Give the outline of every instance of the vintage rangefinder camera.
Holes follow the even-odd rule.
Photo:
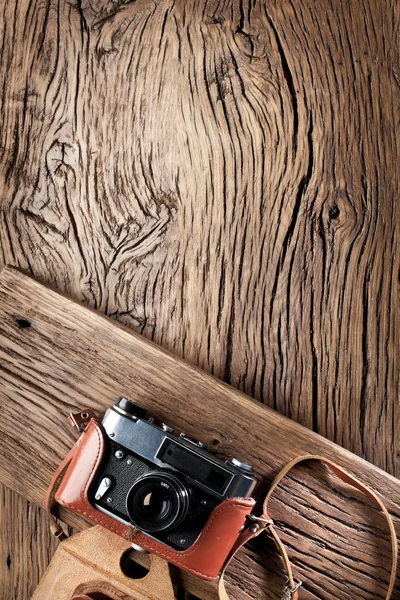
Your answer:
[[[212,511],[227,498],[245,498],[250,496],[256,483],[251,466],[234,458],[226,462],[221,461],[205,449],[203,443],[190,439],[183,433],[175,433],[171,427],[163,423],[159,425],[143,409],[124,398],[120,398],[115,405],[106,412],[102,422],[107,439],[104,457],[89,490],[89,502],[97,509],[124,524],[133,525],[150,537],[175,550],[183,551],[191,547],[199,536]]]

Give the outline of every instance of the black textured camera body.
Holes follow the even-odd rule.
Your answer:
[[[119,444],[108,439],[103,461],[89,491],[89,500],[104,512],[125,523],[131,523],[127,508],[127,498],[133,484],[143,475],[154,471],[155,465],[138,457]],[[217,500],[196,488],[191,495],[191,507],[183,521],[176,527],[171,530],[152,533],[151,537],[177,550],[186,550],[193,544],[200,534],[212,510],[219,504]],[[96,499],[95,494],[104,478],[109,478],[113,481],[111,487],[102,498]],[[123,453],[123,458],[115,458],[118,452]]]

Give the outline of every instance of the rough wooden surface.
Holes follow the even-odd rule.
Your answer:
[[[399,17],[395,0],[375,1],[252,2],[84,0],[4,0],[0,5],[0,262],[22,267],[91,306],[96,307],[267,404],[394,474],[398,474],[399,422],[396,337],[399,329],[397,283],[399,253],[396,249],[400,192],[398,169],[399,80]],[[15,529],[31,508],[17,498],[1,508]],[[13,596],[13,581],[3,563],[0,572],[6,597]],[[47,525],[39,517],[30,535],[45,538]]]
[[[31,596],[35,586],[44,572],[58,544],[50,532],[45,511],[39,508],[33,503],[27,503],[26,499],[14,493],[3,485],[0,490],[0,600],[28,600]]]
[[[223,457],[238,456],[254,465],[260,484],[256,497],[260,500],[274,474],[293,457],[310,451],[330,457],[357,474],[384,498],[397,523],[400,516],[400,481],[322,437],[249,399],[239,392],[101,315],[52,291],[17,271],[5,269],[0,278],[0,374],[1,446],[0,481],[37,504],[43,504],[46,489],[52,474],[76,436],[66,421],[65,414],[85,406],[100,411],[112,403],[116,396],[124,395],[146,408],[161,421],[169,422],[178,430],[200,438]],[[298,576],[305,582],[303,597],[309,599],[322,595],[328,599],[383,598],[390,560],[388,533],[382,515],[369,499],[330,476],[319,465],[311,465],[289,476],[271,506],[271,513],[278,523],[295,564]],[[266,598],[275,599],[280,582],[271,570],[267,554],[259,540],[236,559],[228,576],[234,598],[243,600],[258,597],[262,588]],[[192,579],[192,590],[202,597],[202,587],[196,588],[197,578]],[[236,582],[240,589],[232,589]]]

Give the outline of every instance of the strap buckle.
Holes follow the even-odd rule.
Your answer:
[[[251,529],[252,533],[257,533],[261,528],[265,529],[273,525],[274,523],[272,519],[261,516],[257,516],[253,514],[249,514],[245,516],[248,520],[253,522],[253,524],[250,529]]]
[[[302,585],[302,581],[296,582],[295,583],[294,587],[291,587],[291,584],[289,580],[287,580],[283,591],[283,595],[281,599],[282,600],[292,600],[294,596],[294,595]]]
[[[55,538],[59,540],[59,541],[63,541],[64,538],[67,537],[64,531],[61,528],[53,534]]]

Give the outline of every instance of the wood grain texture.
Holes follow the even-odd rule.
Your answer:
[[[400,481],[313,432],[248,398],[240,392],[172,355],[103,316],[49,289],[15,270],[5,269],[0,278],[0,374],[1,446],[0,481],[37,504],[43,504],[45,492],[55,468],[77,437],[64,416],[83,405],[101,412],[119,395],[124,395],[146,408],[161,421],[168,421],[178,430],[203,440],[222,457],[237,455],[254,465],[259,484],[256,498],[261,500],[274,474],[293,457],[310,451],[327,456],[358,475],[382,496],[398,524],[400,513]],[[271,514],[277,522],[295,565],[299,577],[305,581],[303,597],[307,599],[317,598],[370,599],[383,598],[390,562],[390,545],[383,517],[370,500],[327,474],[323,467],[310,465],[297,470],[285,481],[271,506]],[[277,579],[278,564],[270,562],[271,548],[268,553],[259,539],[234,561],[229,573],[230,588],[236,599],[243,600],[258,597],[262,588],[266,598],[274,599],[282,582]],[[190,589],[202,597],[203,589],[194,577]],[[80,522],[76,517],[68,523],[74,525]],[[393,598],[400,597],[398,589]]]
[[[398,474],[399,432],[398,375],[398,223],[400,188],[398,171],[399,81],[399,14],[395,0],[359,2],[354,1],[254,2],[83,0],[4,0],[0,5],[0,187],[0,263],[19,266],[120,321],[304,425],[315,430],[393,474]]]
[[[0,599],[28,600],[32,595],[40,578],[43,574],[58,544],[49,530],[46,512],[32,503],[27,503],[26,499],[14,493],[2,485],[1,490],[0,517]]]

